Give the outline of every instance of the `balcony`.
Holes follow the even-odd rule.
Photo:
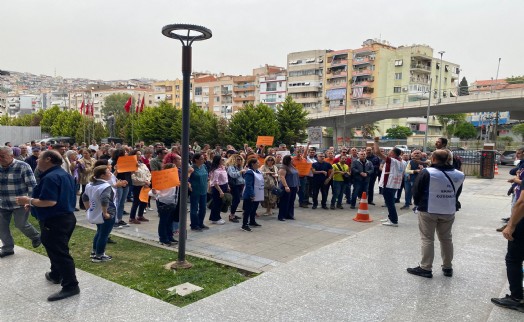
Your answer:
[[[364,93],[359,96],[358,97],[353,94],[352,94],[351,98],[355,100],[369,99],[372,98],[372,94],[370,93]]]
[[[221,95],[231,95],[232,93],[232,91],[231,90],[227,91],[229,90],[222,90],[221,93]]]
[[[352,72],[352,75],[355,76],[365,76],[372,75],[373,71],[370,69],[360,69],[362,70],[357,70]]]
[[[326,76],[327,79],[332,79],[336,78],[347,77],[347,71],[346,71],[340,70],[342,71],[337,71],[328,73]]]
[[[319,101],[319,98],[317,97],[304,97],[300,98],[293,98],[293,100],[297,103],[303,104],[306,103],[315,103]]]
[[[288,93],[294,93],[313,92],[317,92],[321,91],[321,87],[319,86],[291,86],[293,87],[288,87],[287,90]]]
[[[422,79],[414,77],[410,77],[410,83],[420,84],[424,85],[428,85],[430,84],[429,79]]]
[[[411,64],[410,66],[411,70],[412,70],[424,73],[431,73],[431,67],[424,64]]]
[[[242,92],[251,91],[255,91],[255,86],[253,85],[249,85],[247,86],[235,86],[233,89],[234,92]]]
[[[331,67],[336,66],[342,66],[347,65],[348,61],[347,59],[336,59],[331,62]]]
[[[371,59],[368,57],[361,57],[363,58],[358,57],[360,58],[355,58],[353,61],[353,66],[355,66],[369,64],[371,63]]]
[[[360,82],[356,82],[352,84],[352,87],[368,87],[372,85],[372,82],[368,81],[362,81]]]
[[[347,86],[347,83],[345,82],[341,83],[327,84],[326,87],[327,89],[344,88],[348,87]]]
[[[245,96],[243,97],[234,97],[233,100],[235,102],[253,101],[255,100],[255,96]]]

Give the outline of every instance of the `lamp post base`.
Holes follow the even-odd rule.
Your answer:
[[[193,266],[190,262],[183,260],[185,261],[176,261],[170,264],[170,268],[173,269],[188,269],[192,267]]]

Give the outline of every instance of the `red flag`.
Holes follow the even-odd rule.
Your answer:
[[[140,108],[140,112],[143,112],[145,101],[145,95],[144,95],[141,102]]]
[[[91,106],[91,108],[90,113],[91,111],[91,116],[94,116],[94,104],[92,101]]]
[[[128,114],[130,112],[130,108],[132,104],[132,97],[129,97],[129,98],[124,107],[125,110]]]
[[[85,105],[85,101],[83,98],[80,108],[80,113],[83,114],[84,109]]]
[[[89,102],[88,102],[85,107],[85,115],[89,115],[89,110],[90,106]]]

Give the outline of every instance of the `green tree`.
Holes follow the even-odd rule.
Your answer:
[[[412,130],[408,127],[402,126],[395,126],[397,127],[387,129],[386,132],[386,137],[394,139],[405,139],[413,134]]]
[[[196,141],[213,145],[215,144],[222,143],[219,139],[218,117],[214,114],[208,111],[198,107],[195,103],[190,106],[190,143]]]
[[[463,140],[465,140],[472,139],[477,137],[477,130],[472,124],[467,122],[463,122],[463,123],[458,124],[454,132],[454,136],[458,137]]]
[[[437,119],[443,127],[443,135],[448,138],[455,132],[455,129],[457,125],[462,123],[466,121],[466,114],[462,113],[458,113],[460,114],[437,115],[436,117]]]
[[[111,113],[116,116],[119,115],[123,115],[127,114],[124,107],[128,100],[133,95],[121,93],[116,93],[108,96],[104,98],[104,105],[101,110],[103,115],[107,116]],[[134,98],[132,98],[132,103],[131,108],[134,113],[135,102]]]
[[[459,91],[458,96],[465,96],[469,95],[469,87],[468,82],[464,76],[463,78],[459,84]]]
[[[133,114],[128,117],[129,123],[134,120],[135,141],[138,138],[148,143],[152,143],[157,141],[161,141],[169,145],[174,142],[179,141],[181,136],[181,118],[182,114],[180,110],[174,108],[173,105],[164,101],[159,103],[158,107],[146,107],[143,112],[137,115]],[[130,138],[130,129],[129,126],[126,130],[129,135],[124,137]]]
[[[49,133],[52,135],[57,135],[52,133],[52,128],[57,119],[58,115],[62,112],[60,108],[56,105],[52,107],[47,109],[43,112],[42,118],[40,123],[41,129],[42,132]]]
[[[287,96],[283,104],[277,108],[276,116],[279,126],[280,136],[276,138],[278,142],[284,143],[289,146],[298,142],[303,142],[307,137],[307,127],[309,122],[307,118],[308,112],[304,109],[302,104],[297,103],[289,96]]]
[[[364,124],[362,127],[362,136],[365,138],[370,138],[374,137],[379,128],[377,124],[374,122],[372,123]]]
[[[506,82],[510,84],[523,84],[524,82],[524,75],[522,76],[514,76],[507,78],[506,77]]]
[[[77,132],[82,122],[82,115],[77,111],[68,110],[66,111],[62,111],[58,114],[56,119],[51,128],[51,134],[54,136],[59,136],[76,137]]]
[[[275,113],[271,108],[264,104],[260,104],[255,107],[251,104],[247,104],[244,108],[233,115],[229,124],[229,134],[227,138],[227,142],[237,147],[241,147],[245,142],[251,146],[255,144],[258,136],[271,136],[278,138],[280,134],[279,127]]]
[[[517,135],[520,135],[522,139],[523,142],[524,140],[524,123],[519,124],[515,125],[511,128],[511,130],[512,132]]]

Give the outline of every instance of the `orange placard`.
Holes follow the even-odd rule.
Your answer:
[[[274,137],[272,136],[258,136],[257,139],[256,145],[258,146],[262,145],[267,146],[272,146],[274,139]]]
[[[139,200],[144,203],[147,203],[149,199],[149,195],[148,194],[151,189],[151,188],[144,186],[141,189],[139,196]]]
[[[130,172],[134,172],[138,170],[138,167],[136,155],[131,155],[133,156],[121,156],[118,158],[117,165],[117,169],[119,173]]]
[[[170,188],[180,186],[180,181],[178,173],[178,168],[172,168],[159,171],[151,171],[152,179],[152,187],[155,189],[161,190]]]
[[[312,163],[302,162],[295,162],[294,165],[297,170],[299,174],[299,176],[306,176],[310,174],[311,166],[312,168]]]
[[[261,165],[262,167],[265,163],[265,158],[259,157],[258,159],[260,167]]]

